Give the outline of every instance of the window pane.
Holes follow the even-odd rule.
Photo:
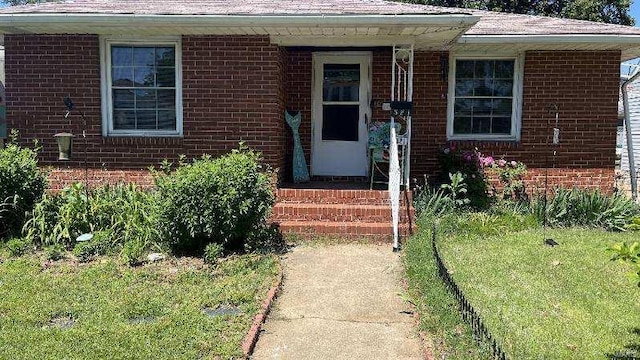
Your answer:
[[[158,90],[157,93],[157,102],[158,100],[157,107],[160,109],[174,109],[175,107],[175,90]]]
[[[511,133],[511,118],[509,117],[494,117],[492,120],[492,125],[491,132],[494,134],[507,134],[507,135]]]
[[[358,141],[359,107],[359,105],[323,105],[323,115],[322,140]]]
[[[167,67],[158,67],[156,76],[157,78],[157,87],[175,87],[175,70],[172,66],[171,68]]]
[[[507,97],[511,97],[513,94],[513,80],[494,80],[493,85],[493,90],[494,88],[493,94],[494,96]]]
[[[455,94],[457,96],[473,96],[475,85],[474,80],[470,79],[456,79],[456,83]]]
[[[151,66],[151,67],[155,66],[155,47],[133,47],[133,62],[134,66]]]
[[[474,117],[473,120],[472,133],[477,134],[487,134],[491,132],[491,118],[489,117]]]
[[[133,51],[132,47],[112,46],[111,55],[111,60],[112,66],[133,66]]]
[[[460,115],[461,116],[471,116],[472,114],[473,104],[473,100],[469,99],[456,99],[455,102],[455,112],[456,116]]]
[[[475,60],[475,79],[494,78],[494,61],[490,60]]]
[[[114,67],[112,70],[112,86],[117,87],[130,87],[134,86],[133,67]]]
[[[474,78],[474,70],[475,62],[472,60],[458,60],[456,63],[456,78],[459,79],[470,79]]]
[[[496,115],[500,116],[511,117],[512,111],[512,99],[493,99],[492,104],[493,112],[491,113],[495,116]]]
[[[503,79],[513,79],[514,71],[514,60],[496,60],[495,63],[495,77]]]
[[[135,110],[114,110],[113,114],[114,120],[113,118],[114,124],[114,130],[126,130],[135,129]]]
[[[492,90],[493,85],[491,79],[480,79],[474,81],[474,85],[475,87],[473,96],[492,96],[493,91]]]
[[[175,67],[175,51],[173,47],[157,47],[156,50],[156,66]]]
[[[125,108],[132,109],[135,107],[134,98],[134,94],[133,90],[126,89],[120,90],[114,89],[112,93],[113,101],[113,105],[114,109],[118,109]]]
[[[151,87],[155,85],[155,71],[154,67],[134,67],[135,85],[137,87]]]
[[[471,117],[460,117],[456,116],[454,119],[454,133],[457,134],[470,134],[471,132],[471,127],[472,121]]]
[[[156,104],[156,90],[137,89],[139,90],[135,90],[136,109],[155,109],[157,105]]]
[[[473,103],[473,116],[487,116],[491,115],[492,111],[492,101],[491,99],[483,100],[474,100]]]
[[[171,111],[158,110],[158,129],[161,130],[176,130],[176,122],[175,111],[171,110]]]
[[[140,110],[136,111],[137,129],[157,129],[156,122],[156,110]]]
[[[359,101],[360,69],[360,64],[324,64],[323,101]]]

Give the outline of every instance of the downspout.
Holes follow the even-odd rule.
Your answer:
[[[632,197],[635,201],[637,198],[637,175],[635,167],[634,151],[630,119],[629,104],[627,87],[637,78],[640,77],[640,71],[636,71],[636,73],[630,78],[624,81],[621,86],[621,90],[623,95],[624,120],[626,135],[627,149],[629,165],[629,169],[631,180],[631,185]]]

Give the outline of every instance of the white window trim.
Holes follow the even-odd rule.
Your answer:
[[[524,69],[524,53],[497,53],[493,54],[489,53],[476,54],[472,53],[461,53],[455,54],[451,52],[449,58],[448,95],[447,122],[447,140],[492,141],[520,141],[521,136],[522,114],[522,98]],[[514,80],[511,125],[511,134],[507,135],[475,134],[454,134],[454,129],[453,125],[454,117],[455,85],[455,68],[456,60],[479,60],[514,60]]]
[[[112,36],[108,37],[102,36],[100,40],[101,91],[102,123],[102,135],[106,137],[181,137],[183,133],[182,79],[182,50],[181,37],[132,37]],[[176,130],[114,130],[113,125],[113,115],[110,68],[111,70],[111,55],[110,46],[115,44],[118,45],[144,45],[157,46],[168,45],[175,46],[176,96]]]

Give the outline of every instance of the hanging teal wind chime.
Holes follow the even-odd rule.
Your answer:
[[[291,115],[288,111],[285,111],[285,115],[286,121],[292,130],[294,142],[293,157],[293,180],[295,183],[308,182],[310,178],[299,134],[299,127],[301,123],[301,116],[300,112],[295,113],[295,115]]]

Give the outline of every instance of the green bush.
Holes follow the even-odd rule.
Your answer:
[[[31,217],[24,226],[25,236],[36,245],[41,247],[59,244],[70,250],[76,246],[76,238],[83,233],[94,232],[94,239],[86,245],[82,245],[75,251],[77,256],[85,259],[105,253],[114,248],[128,248],[126,256],[128,262],[134,262],[133,255],[140,256],[146,251],[162,246],[157,222],[158,218],[157,202],[155,193],[142,191],[133,184],[100,187],[90,191],[88,199],[86,190],[82,184],[77,183],[65,189],[57,195],[46,195],[36,206]]]
[[[47,175],[38,167],[37,156],[37,143],[36,150],[21,147],[16,144],[17,132],[12,132],[11,140],[5,148],[0,148],[0,239],[10,235],[16,235],[20,230],[25,220],[25,213],[31,211],[36,203],[42,196],[47,186]]]
[[[206,246],[204,250],[204,254],[203,258],[205,263],[210,264],[214,264],[216,263],[218,259],[222,258],[224,251],[222,244],[215,243],[211,243]]]
[[[268,226],[262,226],[248,236],[244,245],[246,251],[257,253],[280,253],[286,251],[286,242],[283,235],[280,230],[278,224],[273,223]]]
[[[557,188],[553,194],[547,197],[546,206],[544,198],[539,197],[532,203],[532,210],[541,223],[546,215],[547,225],[561,227],[578,226],[597,227],[612,231],[623,231],[632,221],[633,217],[640,214],[640,206],[630,199],[621,194],[606,195],[598,190],[593,191],[575,188],[571,189]]]
[[[484,171],[488,159],[493,160],[491,157],[484,157],[477,149],[465,151],[452,144],[441,149],[438,157],[443,171],[443,176],[440,182],[444,184],[451,182],[451,176],[459,173],[462,177],[466,186],[466,197],[469,201],[468,205],[475,209],[486,209],[491,203],[491,199],[488,192],[488,183]]]
[[[170,174],[165,167],[165,173],[158,172],[156,179],[160,201],[160,226],[163,236],[169,240],[174,250],[181,252],[201,252],[208,243],[217,243],[223,245],[226,250],[242,250],[246,239],[265,224],[274,202],[269,170],[262,165],[260,154],[242,146],[237,150],[215,159],[205,156],[192,162],[181,161],[178,168]]]
[[[23,238],[13,238],[6,243],[8,251],[10,255],[15,257],[22,256],[30,250],[30,242]]]
[[[47,259],[49,260],[56,261],[65,258],[65,248],[60,244],[56,244],[54,245],[50,245],[44,248],[44,252]]]

